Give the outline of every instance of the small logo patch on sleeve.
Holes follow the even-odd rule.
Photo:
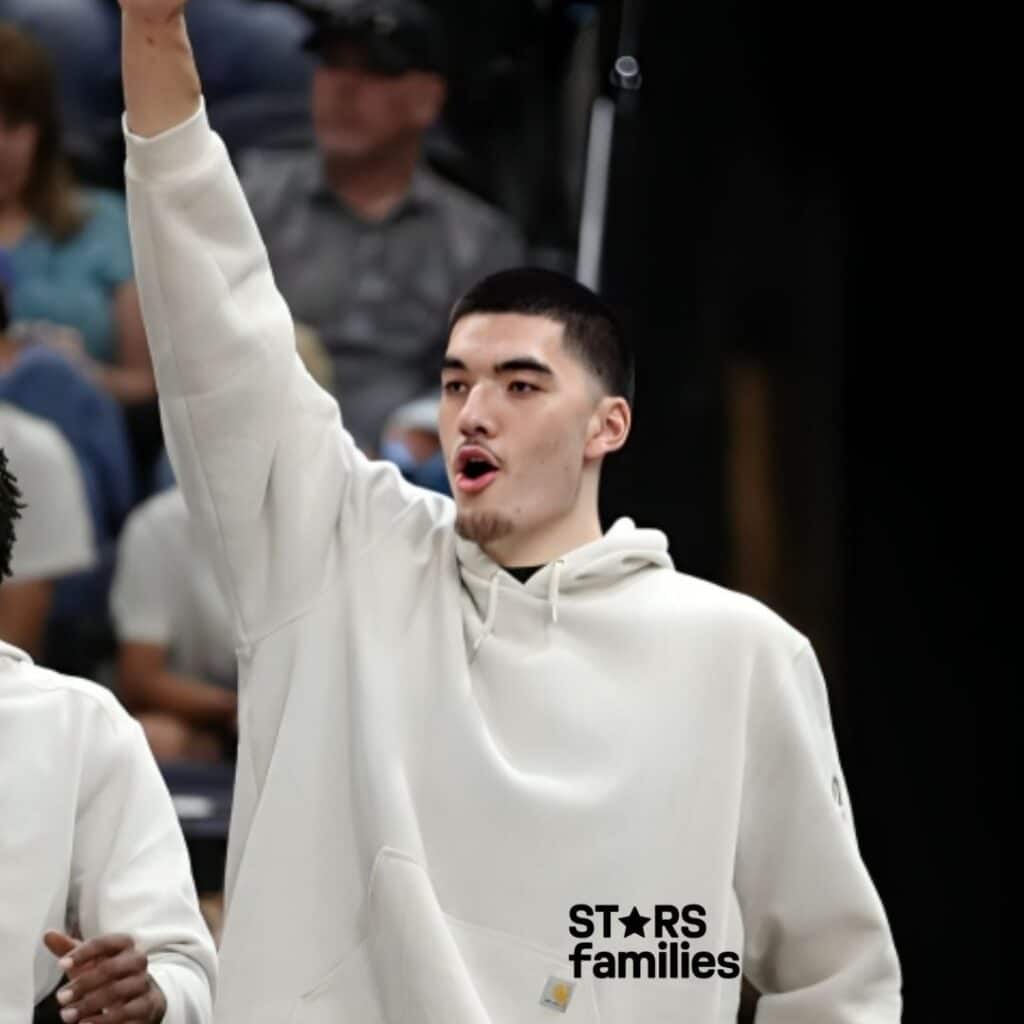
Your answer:
[[[541,1005],[563,1012],[566,1012],[575,987],[575,983],[551,975],[548,979],[540,1000]]]

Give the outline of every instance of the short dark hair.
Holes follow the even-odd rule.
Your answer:
[[[502,271],[488,276],[469,289],[455,305],[449,319],[449,334],[459,320],[474,313],[510,313],[546,317],[563,325],[565,347],[595,375],[608,395],[624,397],[632,408],[634,402],[635,376],[634,359],[617,315],[593,291],[567,275],[541,268],[526,267]]]
[[[11,574],[11,562],[15,538],[14,521],[18,519],[24,506],[20,501],[21,495],[14,477],[9,469],[5,452],[0,447],[0,580]]]

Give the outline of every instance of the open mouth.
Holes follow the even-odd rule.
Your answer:
[[[484,460],[478,459],[471,459],[465,465],[463,472],[469,479],[473,480],[477,479],[494,470],[495,468],[492,464]]]
[[[484,489],[496,476],[499,468],[486,458],[476,455],[472,455],[461,461],[461,466],[456,474],[456,485],[462,492],[474,493]]]

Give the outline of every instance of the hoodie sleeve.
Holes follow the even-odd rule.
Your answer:
[[[68,906],[84,939],[112,933],[130,934],[149,960],[149,971],[168,1001],[163,1024],[209,1024],[212,1020],[212,1004],[216,975],[215,945],[199,910],[187,849],[169,793],[152,756],[140,726],[124,713],[99,718],[89,746],[89,773],[84,779],[75,827]]]
[[[216,568],[233,611],[236,636],[245,646],[311,606],[343,556],[388,534],[395,519],[424,494],[406,483],[392,464],[367,460],[342,424],[338,403],[314,382],[297,355],[292,317],[275,284],[267,254],[222,140],[210,130],[203,103],[191,118],[154,138],[137,137],[124,123],[129,220],[140,298],[157,381],[167,449],[190,510],[211,542]]]
[[[898,1024],[901,1012],[901,981],[899,964],[884,909],[860,855],[831,723],[824,680],[812,646],[805,642],[795,656],[759,661],[754,674],[735,885],[745,927],[744,973],[761,993],[756,1024]]]

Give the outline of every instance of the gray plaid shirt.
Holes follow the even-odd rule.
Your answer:
[[[377,449],[386,417],[400,405],[439,387],[440,362],[446,342],[446,321],[452,305],[471,284],[492,271],[522,264],[526,252],[519,232],[503,214],[421,166],[416,172],[409,194],[383,222],[366,223],[344,205],[328,186],[316,151],[250,153],[242,167],[242,182],[268,251],[275,278],[295,318],[318,330],[334,364],[334,387],[347,429],[364,450]]]

